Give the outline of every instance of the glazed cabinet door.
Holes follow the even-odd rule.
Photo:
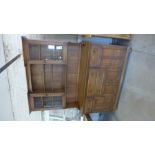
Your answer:
[[[66,44],[53,42],[52,41],[36,40],[29,40],[25,38],[21,38],[23,39],[23,46],[24,62],[26,70],[28,88],[28,92],[29,106],[30,111],[56,109],[61,109],[66,107],[66,76],[67,52],[66,48],[67,46]]]

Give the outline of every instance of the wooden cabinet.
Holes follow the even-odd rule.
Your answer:
[[[107,45],[93,44],[88,42],[78,43],[65,43],[48,41],[30,40],[23,38],[23,46],[24,62],[27,76],[28,94],[29,103],[30,111],[43,110],[55,109],[70,108],[76,107],[80,109],[82,113],[101,112],[110,112],[115,110],[117,103],[124,73],[125,64],[126,64],[128,55],[127,48],[128,47],[122,46]]]
[[[26,70],[28,90],[29,107],[30,111],[44,110],[55,109],[59,109],[73,107],[78,107],[77,99],[78,91],[78,78],[79,72],[80,56],[81,48],[80,44],[68,43],[64,43],[48,41],[34,40],[29,40],[23,37],[23,46],[24,62]]]
[[[81,59],[79,81],[79,103],[81,111],[86,114],[88,113],[95,112],[111,112],[115,110],[116,108],[122,83],[122,80],[124,75],[125,67],[127,60],[128,56],[127,47],[123,46],[107,45],[93,44],[86,42],[82,44],[82,46]]]

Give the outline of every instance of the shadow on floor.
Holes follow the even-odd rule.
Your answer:
[[[114,114],[114,113],[105,112],[103,113],[93,113],[89,114],[93,122],[94,121],[111,121]]]

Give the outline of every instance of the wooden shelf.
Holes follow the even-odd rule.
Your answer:
[[[48,60],[44,59],[46,60],[30,60],[29,59],[28,64],[45,64],[58,65],[65,65],[67,64],[63,61],[61,61],[57,60],[59,61],[53,60]]]
[[[65,94],[65,92],[53,92],[51,93],[29,93],[30,96],[35,97],[41,97],[48,96],[46,97],[51,96],[64,96]]]

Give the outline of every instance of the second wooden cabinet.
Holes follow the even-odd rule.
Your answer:
[[[127,47],[124,46],[106,45],[93,44],[88,42],[84,42],[82,45],[81,58],[80,68],[79,83],[79,90],[78,99],[81,111],[86,114],[88,113],[97,112],[111,112],[115,110],[117,105],[118,100],[121,87],[125,69],[125,65],[127,61],[128,56]]]

